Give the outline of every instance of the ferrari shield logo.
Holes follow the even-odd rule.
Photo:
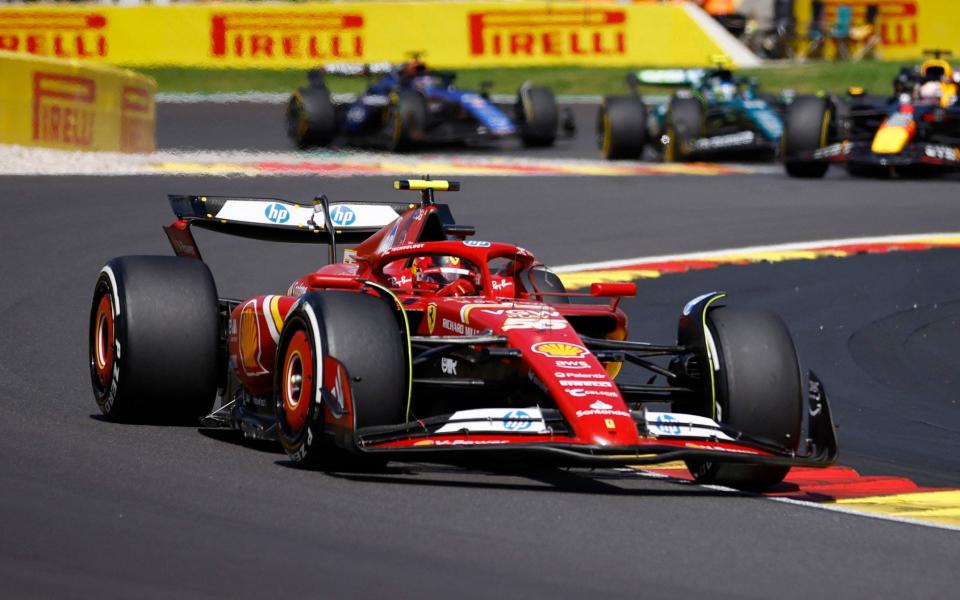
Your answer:
[[[428,304],[426,311],[427,323],[428,327],[428,331],[431,335],[434,331],[436,320],[437,308],[435,304]]]

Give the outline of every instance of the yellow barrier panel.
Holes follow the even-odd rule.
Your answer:
[[[486,3],[342,2],[294,4],[238,3],[122,7],[91,5],[0,8],[0,49],[36,54],[88,59],[132,66],[303,68],[331,62],[399,62],[412,52],[422,52],[426,60],[437,67],[558,65],[613,66],[691,66],[709,63],[709,57],[724,50],[700,27],[681,4],[646,3],[642,4],[537,2]]]
[[[132,152],[149,152],[155,149],[155,117],[154,96],[157,87],[151,78],[129,71],[107,66],[5,52],[0,53],[0,143],[68,149]]]
[[[837,8],[844,4],[852,9],[853,26],[862,25],[866,18],[868,6],[875,5],[878,10],[876,33],[881,37],[877,53],[882,59],[915,59],[920,57],[922,50],[935,48],[951,50],[955,56],[960,56],[960,3],[956,0],[824,0],[824,22],[822,26],[829,38],[830,30],[837,21]],[[804,35],[811,21],[811,3],[806,0],[797,0],[796,5],[799,32]]]

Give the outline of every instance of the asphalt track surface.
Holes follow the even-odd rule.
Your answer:
[[[619,597],[811,598],[953,597],[960,586],[958,533],[797,506],[612,471],[485,472],[423,465],[396,466],[380,474],[326,474],[292,469],[281,452],[200,434],[195,428],[115,424],[100,419],[89,388],[86,336],[90,294],[100,265],[115,255],[170,253],[160,227],[172,220],[165,193],[240,193],[305,199],[322,190],[335,199],[395,199],[387,178],[2,177],[0,330],[5,331],[0,351],[0,454],[0,574],[5,596],[74,597],[264,596],[274,594],[320,597]],[[905,475],[924,485],[960,486],[960,408],[956,392],[960,370],[960,250],[934,251],[721,268],[641,281],[638,298],[625,302],[635,339],[670,340],[683,301],[706,290],[725,289],[737,305],[767,307],[782,314],[795,337],[805,367],[813,368],[827,385],[840,428],[841,462],[869,474]],[[794,182],[773,174],[748,177],[540,178],[463,178],[464,191],[449,197],[459,221],[476,225],[481,238],[519,242],[552,264],[839,237],[957,230],[956,181],[859,181],[836,176],[820,182]],[[198,239],[224,296],[279,290],[323,259],[320,248],[287,247],[201,234]]]

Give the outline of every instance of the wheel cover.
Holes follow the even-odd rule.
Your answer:
[[[108,385],[112,373],[114,361],[115,335],[114,317],[112,306],[112,299],[110,293],[104,293],[101,297],[98,305],[92,334],[93,338],[91,346],[93,356],[92,360],[98,382],[104,388]]]
[[[309,415],[311,394],[314,384],[314,354],[309,340],[304,330],[294,333],[286,350],[280,384],[283,403],[283,411],[287,426],[291,432],[299,432],[304,426]]]

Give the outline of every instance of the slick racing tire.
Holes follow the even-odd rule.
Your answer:
[[[647,114],[645,106],[638,96],[606,96],[598,114],[597,132],[598,142],[603,157],[608,160],[637,159],[641,158],[647,136],[646,131]]]
[[[559,120],[559,112],[554,95],[548,87],[525,85],[518,90],[516,109],[517,117],[521,139],[525,147],[548,147],[553,145],[557,136]]]
[[[800,96],[788,107],[784,123],[784,131],[782,139],[782,152],[786,171],[791,177],[804,178],[822,178],[826,173],[830,165],[826,162],[803,160],[797,160],[793,156],[810,154],[828,143],[833,110],[828,99],[814,96]]]
[[[429,117],[429,111],[426,99],[421,93],[411,90],[403,90],[396,95],[388,115],[389,149],[394,152],[407,152],[415,149],[424,139]]]
[[[799,365],[793,341],[783,321],[773,313],[761,311],[749,311],[726,307],[709,310],[707,323],[720,367],[715,373],[715,385],[718,408],[717,420],[755,440],[788,450],[796,450],[801,436],[803,392]],[[790,469],[784,466],[750,465],[688,460],[687,467],[698,482],[755,490],[763,489],[780,483]]]
[[[323,359],[330,357],[342,364],[349,378],[353,404],[352,416],[356,428],[404,423],[406,413],[409,376],[401,330],[393,311],[385,300],[365,293],[338,291],[324,291],[305,295],[285,320],[278,349],[274,388],[278,439],[293,463],[311,467],[334,468],[358,464],[352,455],[338,447],[351,445],[341,439],[334,445],[334,434],[325,432],[325,408],[317,393],[318,383],[329,389],[329,381],[324,381],[330,366]]]
[[[689,144],[700,137],[703,131],[704,111],[703,106],[698,99],[690,97],[682,97],[674,95],[671,99],[666,116],[665,127],[666,141],[663,155],[665,162],[677,162],[686,160]]]
[[[288,137],[301,149],[313,147],[324,147],[331,143],[336,133],[336,112],[330,97],[330,93],[326,88],[304,87],[293,95],[288,102],[286,118]]]
[[[186,421],[209,413],[217,394],[220,376],[225,370],[219,359],[219,312],[216,288],[210,272],[204,263],[196,259],[160,256],[126,256],[111,260],[101,271],[96,282],[89,323],[89,361],[95,399],[103,414],[114,420],[158,422]]]

